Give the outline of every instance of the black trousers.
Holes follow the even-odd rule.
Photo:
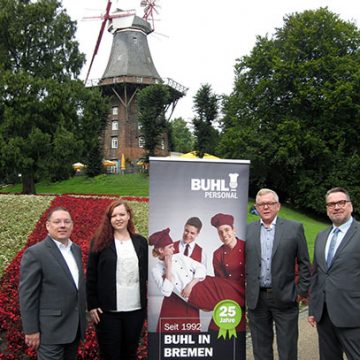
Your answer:
[[[322,317],[317,325],[317,329],[319,337],[320,360],[343,360],[343,353],[345,352],[349,360],[356,360],[360,359],[360,328],[341,328],[337,327],[332,323],[327,310],[326,304],[325,302]]]
[[[140,310],[125,312],[104,312],[100,317],[100,321],[98,325],[96,325],[96,330],[100,351],[100,357],[104,360],[137,360],[137,350],[141,331],[143,327],[146,314],[145,308]]]

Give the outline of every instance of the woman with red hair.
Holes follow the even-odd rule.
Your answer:
[[[144,237],[135,233],[135,226],[133,220],[133,212],[127,203],[117,199],[109,205],[91,243],[87,267],[87,302],[90,316],[95,325],[101,358],[107,360],[124,360],[137,359],[137,349],[140,336],[146,315],[148,263],[148,243]]]

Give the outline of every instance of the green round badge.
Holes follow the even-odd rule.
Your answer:
[[[229,332],[229,339],[233,336],[237,337],[235,329],[241,321],[242,315],[242,310],[238,303],[232,300],[222,300],[216,305],[213,311],[213,315],[212,316],[215,323],[220,329],[219,330],[218,338],[222,336],[226,339],[226,333]]]

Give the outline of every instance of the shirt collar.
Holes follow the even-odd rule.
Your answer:
[[[62,249],[69,250],[70,250],[73,243],[69,238],[68,241],[67,245],[65,245],[61,242],[52,238],[51,238],[55,243],[60,250]]]
[[[195,241],[193,241],[190,243],[185,243],[183,239],[181,239],[180,242],[183,247],[186,247],[186,245],[189,245],[190,249],[194,249],[193,248],[195,245]]]
[[[276,226],[277,219],[277,215],[273,220],[269,228],[267,229],[271,229],[275,226]],[[266,227],[262,219],[260,219],[260,223],[265,229]]]
[[[348,221],[347,221],[343,224],[338,227],[334,226],[336,225],[333,225],[332,232],[337,228],[343,233],[346,233],[347,231],[350,227],[353,221],[353,217],[350,217]]]

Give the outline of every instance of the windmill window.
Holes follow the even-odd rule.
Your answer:
[[[114,131],[118,130],[118,121],[112,121],[112,130],[116,130]]]
[[[113,149],[117,149],[118,147],[118,138],[116,137],[112,137],[111,140],[111,148]]]
[[[140,148],[144,148],[145,144],[145,140],[144,136],[139,136],[139,146]]]
[[[118,107],[116,106],[114,107],[112,107],[112,114],[114,115],[118,115]]]
[[[165,148],[165,142],[163,138],[161,141],[161,149],[164,150]]]

